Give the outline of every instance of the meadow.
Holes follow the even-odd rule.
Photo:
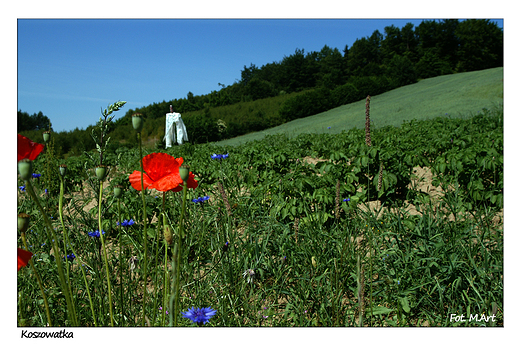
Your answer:
[[[461,326],[503,326],[503,109],[499,105],[452,116],[435,117],[425,120],[401,119],[398,127],[384,124],[329,133],[274,134],[240,144],[186,144],[163,150],[139,146],[107,151],[106,123],[100,122],[97,136],[98,151],[60,161],[53,156],[52,136],[38,157],[30,159],[31,171],[18,178],[19,246],[34,254],[18,271],[18,326],[116,326],[248,327]],[[363,101],[357,110],[361,123],[370,124],[370,106],[377,107],[376,99]],[[452,320],[451,315],[479,315],[468,322]],[[199,310],[199,320],[189,308],[212,308]],[[111,107],[105,113],[105,122],[110,120]],[[147,176],[140,175],[142,161]],[[171,157],[184,159],[174,164]],[[148,182],[151,188],[139,191]]]

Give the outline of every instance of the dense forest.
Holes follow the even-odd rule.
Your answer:
[[[384,34],[377,30],[370,36],[357,39],[350,47],[346,45],[342,50],[325,45],[320,51],[307,52],[297,48],[293,54],[259,67],[253,64],[245,65],[241,73],[241,79],[230,85],[219,84],[220,88],[206,95],[194,95],[190,91],[185,98],[159,102],[140,108],[127,110],[126,114],[110,125],[113,146],[134,145],[135,137],[130,129],[132,113],[141,113],[146,120],[142,135],[145,142],[159,146],[163,145],[165,115],[171,107],[182,115],[192,143],[216,141],[275,126],[294,119],[311,115],[362,99],[368,95],[376,95],[398,87],[414,83],[421,79],[442,75],[486,69],[503,66],[503,30],[488,19],[473,19],[465,20],[449,19],[444,20],[426,20],[416,27],[410,23],[401,28],[390,26],[384,28]],[[94,125],[84,130],[54,133],[53,139],[59,155],[65,156],[81,154],[85,150],[95,149],[94,142],[89,138]],[[18,115],[18,132],[41,143],[41,132],[51,127],[48,117],[40,113],[31,116],[19,110]]]

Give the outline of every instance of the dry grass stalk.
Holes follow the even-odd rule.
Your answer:
[[[380,191],[382,187],[383,173],[383,165],[381,162],[380,167],[378,179],[378,182],[377,191]]]
[[[366,99],[366,114],[365,133],[365,138],[366,144],[367,146],[371,146],[371,142],[370,125],[370,96],[368,95]]]
[[[222,184],[219,182],[217,182],[218,186],[220,192],[225,205],[227,210],[228,216],[231,216],[231,208],[226,194]]]
[[[336,188],[336,192],[335,209],[335,218],[338,219],[339,219],[341,210],[339,204],[340,206],[340,182],[341,181],[337,180]]]
[[[298,238],[299,222],[299,218],[295,218],[293,228],[294,226],[295,234],[295,241],[296,243],[298,242]]]

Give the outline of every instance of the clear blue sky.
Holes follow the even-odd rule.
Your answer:
[[[128,101],[115,118],[123,116],[127,110],[158,102],[184,98],[190,90],[194,95],[203,95],[220,89],[218,83],[229,85],[240,79],[241,70],[252,63],[258,67],[281,59],[294,53],[297,48],[308,52],[321,50],[324,45],[343,51],[347,44],[350,48],[356,39],[369,36],[377,29],[384,35],[384,27],[391,25],[401,28],[409,21],[417,27],[423,19],[324,19],[320,20],[300,19],[172,19],[17,19],[17,25],[18,109],[31,114],[41,111],[50,118],[55,131],[80,129],[96,123],[100,116],[101,109],[118,100]],[[503,28],[503,20],[497,20],[498,25]]]

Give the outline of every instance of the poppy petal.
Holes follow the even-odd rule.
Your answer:
[[[43,151],[44,145],[36,143],[25,137],[19,134],[18,133],[17,157],[19,161],[26,158],[33,160],[37,158],[39,154]]]
[[[33,254],[33,253],[24,250],[17,247],[18,270],[18,271],[23,267],[27,266],[27,265]]]
[[[135,171],[129,176],[129,180],[133,188],[138,191],[141,191],[141,172],[139,171]],[[150,187],[154,182],[147,174],[143,174],[143,183],[144,189],[150,188]]]
[[[181,184],[182,184],[182,179],[181,179],[179,174],[172,174],[165,176],[157,181],[152,185],[149,187],[164,192],[169,191],[175,188]]]
[[[143,157],[143,168],[146,173],[153,181],[157,181],[166,176],[172,174],[179,174],[179,161],[173,157],[165,153],[153,153]]]
[[[194,175],[191,171],[189,174],[188,182],[187,184],[188,188],[190,188],[194,189],[198,187],[198,181],[194,179]]]

